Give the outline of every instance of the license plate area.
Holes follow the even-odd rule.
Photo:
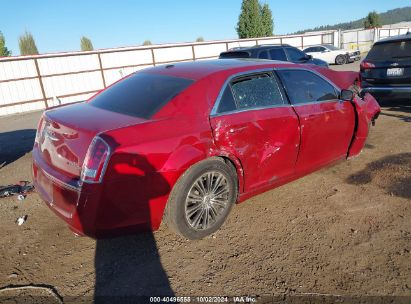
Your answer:
[[[404,72],[404,69],[402,68],[390,68],[388,69],[387,70],[387,76],[391,77],[402,76],[403,76]]]

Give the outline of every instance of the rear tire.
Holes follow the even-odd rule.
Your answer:
[[[338,55],[335,60],[335,63],[338,65],[342,65],[346,63],[347,61],[347,60],[346,56],[342,55]]]
[[[235,170],[232,166],[226,164],[222,158],[213,157],[196,164],[189,168],[179,179],[173,188],[168,201],[166,209],[166,222],[169,227],[177,233],[189,239],[201,239],[215,232],[221,227],[229,213],[237,198],[237,178]]]

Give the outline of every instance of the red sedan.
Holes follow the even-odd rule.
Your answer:
[[[271,61],[229,59],[222,60],[193,62],[154,67],[137,72],[107,88],[86,102],[59,107],[46,111],[40,121],[33,151],[33,172],[36,189],[47,204],[75,233],[95,237],[102,237],[146,230],[157,230],[164,217],[168,226],[188,239],[198,239],[213,233],[222,225],[234,203],[243,201],[250,197],[298,178],[332,163],[359,154],[365,143],[370,124],[379,115],[380,109],[374,98],[368,94],[362,99],[347,90],[359,76],[356,72],[337,72],[319,67]]]

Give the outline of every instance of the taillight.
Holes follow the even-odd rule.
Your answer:
[[[360,65],[360,69],[362,70],[366,69],[375,68],[375,65],[372,63],[366,61],[362,61]]]
[[[35,138],[35,143],[39,144],[38,143],[40,142],[40,138],[43,132],[45,124],[44,116],[42,115],[38,124],[38,126]]]
[[[81,181],[88,183],[97,183],[101,182],[109,159],[110,153],[110,148],[108,144],[104,140],[97,136],[96,136],[90,145],[85,158],[82,169],[81,176]]]

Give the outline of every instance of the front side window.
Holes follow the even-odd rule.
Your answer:
[[[271,106],[285,103],[285,102],[282,96],[280,88],[275,78],[268,74],[259,74],[261,75],[246,76],[233,81],[231,85],[238,109],[242,109],[251,108]]]
[[[339,99],[335,88],[327,81],[312,72],[304,70],[280,70],[278,73],[286,89],[288,95],[292,104],[297,104],[333,100]]]
[[[293,48],[287,48],[287,53],[290,59],[290,61],[300,61],[305,58],[305,53],[297,49]]]
[[[130,76],[120,81],[99,94],[90,101],[90,105],[103,109],[131,116],[148,119],[161,109],[165,104],[184,90],[195,81],[189,79],[141,72]]]
[[[305,52],[317,52],[318,51],[316,47],[310,47],[306,49],[305,48]]]

